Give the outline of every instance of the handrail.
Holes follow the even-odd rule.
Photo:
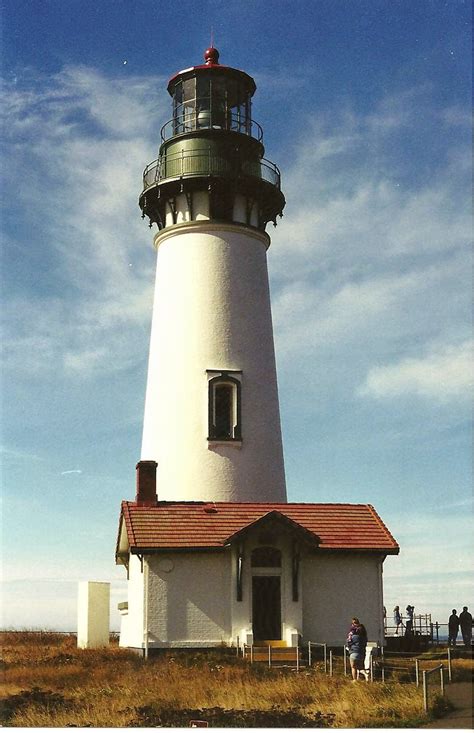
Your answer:
[[[327,643],[320,643],[316,642],[308,641],[308,663],[310,667],[312,664],[312,658],[311,647],[313,646],[322,647],[324,656],[324,668],[325,674],[327,671]]]
[[[280,189],[281,174],[277,165],[264,158],[256,161],[241,160],[237,157],[231,158],[214,154],[209,148],[186,150],[162,155],[146,166],[143,175],[143,187],[144,191],[164,180],[184,177],[213,175],[236,176],[240,175],[263,179]]]
[[[424,712],[427,713],[428,711],[428,676],[435,672],[439,670],[440,674],[440,687],[441,695],[444,695],[444,687],[443,664],[430,670],[423,670],[423,704]]]
[[[232,114],[222,115],[222,113],[214,113],[214,120],[211,110],[206,118],[202,116],[202,112],[198,113],[194,112],[180,115],[169,120],[161,127],[161,139],[163,142],[175,136],[206,129],[233,131],[255,138],[258,142],[262,142],[263,138],[263,130],[260,124],[250,118],[243,118],[237,114]]]

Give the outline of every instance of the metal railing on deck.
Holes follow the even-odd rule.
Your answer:
[[[261,125],[250,118],[234,113],[223,113],[219,111],[206,110],[207,114],[202,110],[197,113],[195,112],[183,114],[179,114],[174,118],[166,122],[161,129],[161,140],[165,141],[175,136],[192,132],[197,132],[208,129],[217,130],[224,130],[247,135],[254,138],[260,142],[263,140],[263,131]]]
[[[184,177],[190,177],[211,176],[236,177],[240,176],[256,178],[266,181],[280,189],[281,176],[278,167],[272,162],[262,158],[256,161],[240,160],[237,156],[233,158],[217,155],[210,150],[205,148],[194,150],[186,150],[162,155],[146,167],[143,174],[143,186],[145,190],[163,180]]]

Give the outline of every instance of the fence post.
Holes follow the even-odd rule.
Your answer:
[[[419,687],[419,659],[416,658],[415,661],[415,671],[416,683],[416,687]]]
[[[240,643],[239,636],[237,636],[236,640],[237,654],[237,658],[239,655],[239,647]]]
[[[250,647],[250,661],[252,665],[253,663],[253,643]]]
[[[447,653],[448,663],[448,680],[451,684],[452,678],[452,673],[451,654],[451,650],[449,646],[448,647]]]
[[[423,684],[423,704],[424,712],[427,713],[428,711],[428,703],[427,674],[426,670],[423,670],[422,674]]]
[[[444,696],[444,669],[442,664],[441,663],[440,672],[440,681],[441,695]]]
[[[344,676],[347,676],[347,652],[346,647],[344,644],[343,650],[343,654],[344,672]]]
[[[271,655],[271,647],[269,644],[268,649],[268,664],[270,668],[271,666],[271,660],[272,662]]]
[[[373,657],[371,653],[369,663],[369,671],[370,681],[373,682]]]
[[[333,653],[331,649],[329,652],[329,674],[331,678],[333,675]]]
[[[311,647],[311,643],[309,640],[308,645],[308,665],[310,668],[312,664]]]
[[[324,658],[324,671],[326,675],[327,673],[327,645],[325,642],[323,646]]]
[[[439,643],[439,623],[437,622],[435,623],[436,635],[436,640],[437,646]]]
[[[297,644],[296,649],[296,667],[298,673],[299,671],[300,664],[299,653],[299,647]]]

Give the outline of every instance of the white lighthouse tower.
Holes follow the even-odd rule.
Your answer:
[[[135,501],[122,501],[116,545],[116,562],[127,569],[127,600],[118,604],[121,617],[120,645],[147,655],[165,649],[240,647],[242,654],[256,650],[256,658],[271,659],[271,647],[290,647],[286,662],[297,664],[301,654],[295,649],[303,640],[336,646],[346,633],[347,618],[355,614],[364,619],[370,638],[384,643],[382,565],[387,554],[398,554],[398,545],[370,504],[288,504],[286,494],[266,256],[270,241],[264,227],[282,213],[285,203],[278,168],[263,158],[262,129],[251,119],[251,101],[256,85],[248,74],[219,64],[216,48],[205,52],[205,64],[181,71],[171,79],[167,88],[173,100],[173,119],[163,127],[159,157],[145,169],[140,205],[151,224],[156,223],[157,270],[143,436],[142,457],[138,463]]]
[[[162,127],[159,157],[145,169],[140,205],[144,216],[159,227],[154,242],[157,252],[156,286],[155,290],[141,458],[157,462],[157,485],[159,500],[175,501],[286,502],[286,493],[266,253],[271,241],[264,227],[282,213],[285,200],[280,188],[280,174],[276,165],[264,159],[261,127],[251,119],[251,100],[256,88],[254,80],[242,71],[218,64],[219,52],[214,47],[205,51],[205,63],[179,72],[167,84],[173,105],[173,118]]]

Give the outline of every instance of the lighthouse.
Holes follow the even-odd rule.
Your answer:
[[[257,86],[247,73],[220,64],[218,50],[209,47],[202,64],[177,73],[167,85],[172,101],[172,119],[163,126],[158,159],[146,166],[139,203],[144,217],[159,228],[154,239],[157,263],[141,458],[137,465],[135,501],[122,500],[115,553],[116,563],[127,571],[127,599],[117,605],[121,615],[120,644],[146,656],[162,649],[238,648],[242,654],[271,659],[271,647],[288,647],[292,661],[300,659],[298,647],[304,642],[337,645],[345,638],[347,621],[354,614],[364,620],[371,639],[384,642],[382,568],[386,555],[399,553],[397,543],[370,504],[288,503],[286,493],[267,265],[270,239],[265,227],[281,215],[285,204],[278,167],[264,158],[263,129],[252,119],[251,102]]]
[[[218,49],[208,48],[204,55],[204,64],[185,69],[172,77],[167,87],[172,101],[172,119],[163,126],[158,159],[146,166],[139,203],[145,217],[159,228],[153,242],[157,252],[156,275],[141,456],[143,461],[156,461],[160,500],[178,500],[286,502],[286,492],[267,264],[270,237],[264,229],[281,215],[285,204],[278,166],[264,158],[263,130],[252,118],[251,103],[257,85],[247,73],[220,64]]]

